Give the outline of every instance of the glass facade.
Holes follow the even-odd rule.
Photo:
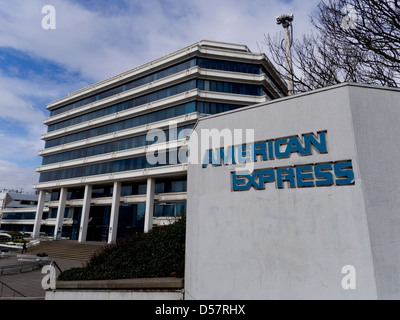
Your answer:
[[[142,125],[167,119],[195,112],[210,114],[216,114],[222,112],[233,110],[243,107],[243,105],[230,104],[214,103],[197,101],[193,101],[188,103],[154,112],[106,125],[64,136],[46,141],[45,148],[49,148],[64,144],[82,140],[118,131],[136,127]]]
[[[163,78],[191,68],[197,65],[201,68],[252,74],[260,74],[264,73],[268,75],[271,80],[275,81],[264,67],[260,64],[256,64],[242,63],[231,61],[212,59],[204,58],[198,57],[200,58],[194,58],[164,69],[160,71],[152,73],[151,74],[104,91],[61,107],[50,111],[50,116],[58,115],[62,113],[106,98],[140,86]],[[278,88],[279,88],[279,84],[275,83]]]
[[[110,220],[111,206],[93,206],[90,208],[89,219],[87,234],[87,241],[99,241],[106,242],[107,240],[108,231]]]
[[[254,74],[263,74],[263,69],[262,65],[251,64],[220,60],[204,58],[198,57],[197,63],[200,68],[217,70],[234,72]]]
[[[146,135],[142,135],[134,137],[125,139],[83,148],[57,154],[43,157],[43,165],[83,158],[104,154],[131,149],[153,144],[156,142],[154,141],[146,141]],[[177,134],[180,139],[183,139],[189,136],[194,124],[186,126],[178,127],[177,130]],[[166,141],[175,140],[176,138],[175,134],[171,134],[168,130],[164,131],[166,139]]]
[[[106,90],[102,92],[83,99],[81,99],[75,102],[56,109],[51,111],[49,116],[53,116],[85,105],[97,101],[104,99],[113,95],[121,93],[126,91],[140,86],[163,78],[177,73],[193,67],[196,65],[196,58],[191,59],[186,61],[164,69],[160,71],[151,74],[140,78],[115,87],[111,89]]]
[[[36,215],[36,212],[29,212],[17,213],[13,213],[9,212],[11,213],[3,213],[2,220],[34,220]]]
[[[58,201],[60,197],[60,189],[55,189],[57,190],[52,190],[51,195],[50,201]]]
[[[192,74],[189,79],[178,80],[154,89],[141,93],[109,106],[102,106],[96,110],[85,110],[83,114],[66,116],[61,120],[48,126],[48,132],[61,130],[57,137],[45,141],[45,149],[80,141],[80,146],[66,146],[51,154],[43,157],[42,165],[48,165],[143,147],[160,142],[156,139],[147,141],[148,136],[143,132],[131,137],[117,138],[113,133],[194,113],[205,114],[216,114],[241,108],[245,104],[234,104],[203,101],[198,98],[187,96],[186,102],[159,110],[137,115],[127,119],[118,119],[111,117],[100,125],[92,127],[89,121],[141,106],[196,89],[201,91],[225,93],[235,95],[266,96],[273,100],[273,96],[264,85],[226,81],[219,81]],[[115,86],[79,99],[50,111],[50,116],[58,115],[147,84],[197,66],[200,68],[257,75],[265,74],[276,84],[261,63],[242,63],[228,60],[194,57],[148,74],[150,67],[136,79],[130,79]],[[91,164],[86,163],[74,167],[40,172],[40,183],[86,177],[187,163],[187,156],[179,159],[175,150],[169,150],[154,154],[161,161],[152,165],[145,156],[140,156]],[[147,175],[144,174],[140,181],[121,181],[121,197],[126,197],[115,203],[119,208],[117,238],[130,237],[144,231],[146,204],[140,202],[149,201],[147,197],[127,197],[147,195]],[[169,176],[155,177],[155,194],[166,194],[160,198],[155,197],[153,212],[154,218],[165,218],[186,215],[186,201],[182,201],[187,190],[187,181],[183,168],[181,175],[173,177]],[[93,201],[90,208],[86,241],[107,241],[110,229],[111,208],[113,194],[113,181],[108,181],[108,176],[98,185],[92,186],[92,199],[105,198],[101,202]],[[67,202],[64,216],[70,222],[62,227],[62,237],[78,240],[83,207],[69,207],[80,202]],[[183,125],[174,130],[164,130],[166,141],[188,138],[195,124]],[[67,201],[84,199],[85,186],[81,185],[68,188]],[[43,219],[56,219],[58,208],[50,208],[49,212],[42,215]],[[83,126],[75,132],[64,134],[62,129],[84,123],[89,126]],[[60,199],[60,189],[53,189],[51,195],[52,206]],[[55,234],[51,221],[42,226],[42,230],[49,235]],[[107,141],[104,136],[94,140],[96,144],[89,145],[89,138],[102,136],[108,134]],[[35,213],[28,213],[24,216],[34,219]],[[168,202],[159,202],[161,198],[169,199]],[[218,99],[224,99],[225,95],[217,95]],[[11,220],[14,216],[4,217]],[[61,181],[59,188],[64,185]]]
[[[154,217],[181,217],[186,216],[186,202],[170,202],[168,203],[155,203],[154,206]]]
[[[179,116],[192,113],[196,111],[196,102],[191,102],[182,105],[176,106],[158,111],[149,113],[113,123],[82,131],[72,134],[49,140],[46,141],[45,148],[48,148],[89,138],[132,128],[154,122],[160,121]]]
[[[196,88],[196,80],[190,80],[174,86],[147,94],[140,97],[135,98],[101,109],[63,121],[53,124],[48,126],[48,132],[67,127],[72,125],[77,124],[112,114],[122,111],[126,110],[158,100],[173,96]]]
[[[69,190],[68,188],[67,199],[67,200],[71,200],[82,199],[84,198],[84,192],[85,188],[70,188]]]
[[[137,234],[143,232],[144,226],[145,214],[145,210],[146,204],[124,204],[119,207],[119,214],[118,225],[117,238],[128,238]]]
[[[138,183],[123,183],[121,186],[121,196],[138,195],[145,195],[147,192],[147,182],[142,182]]]
[[[187,181],[186,177],[181,179],[157,179],[156,181],[155,188],[155,192],[156,194],[163,193],[186,192],[187,190]]]
[[[92,193],[91,197],[94,199],[98,198],[111,197],[112,197],[113,193],[113,185],[107,185],[109,186],[93,187],[92,189]]]
[[[58,208],[51,208],[50,207],[49,212],[44,212],[42,216],[43,221],[44,220],[49,219],[55,219],[57,218]]]
[[[206,91],[217,92],[237,94],[246,95],[259,96],[268,95],[268,93],[264,90],[262,86],[254,85],[249,84],[235,83],[220,81],[202,80],[198,80],[198,89]]]
[[[60,129],[108,115],[133,108],[138,106],[168,97],[197,88],[200,90],[216,92],[258,96],[269,95],[267,91],[264,90],[262,86],[257,85],[225,82],[221,81],[199,80],[191,80],[162,90],[161,90],[136,98],[123,102],[101,109],[59,122],[48,126],[48,132]],[[146,123],[153,122],[151,121],[147,121]]]
[[[270,72],[267,71],[263,65],[259,64],[254,64],[242,63],[230,61],[202,58],[198,58],[198,66],[202,68],[209,69],[219,70],[224,71],[236,72],[254,74],[266,74],[270,80],[274,83],[277,88],[280,88],[280,86],[272,76]]]
[[[40,182],[44,182],[90,176],[111,173],[121,172],[149,168],[165,166],[173,164],[187,163],[187,158],[183,159],[171,156],[169,152],[165,153],[158,154],[159,159],[166,159],[165,163],[150,164],[145,156],[101,163],[88,165],[67,169],[45,172],[40,173]]]
[[[9,224],[2,226],[2,230],[11,231],[29,232],[32,232],[33,230],[33,225],[29,225],[13,224]]]

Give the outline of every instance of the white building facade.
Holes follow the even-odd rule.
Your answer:
[[[36,208],[38,204],[38,195],[32,194],[26,194],[16,190],[3,190],[0,194],[0,231],[18,231],[30,233],[32,232],[36,213]],[[45,208],[43,213],[47,214],[48,208]]]
[[[48,105],[50,116],[44,122],[48,127],[48,132],[41,138],[47,142],[40,154],[43,158],[43,165],[36,169],[40,174],[40,181],[34,187],[40,191],[33,229],[34,237],[43,232],[57,239],[64,238],[82,241],[103,241],[114,242],[117,238],[152,229],[154,224],[161,224],[178,215],[186,215],[187,185],[187,140],[197,120],[206,115],[216,114],[275,99],[285,96],[287,88],[265,55],[251,53],[247,46],[209,41],[201,41],[136,68],[73,93]],[[46,194],[52,195],[50,201],[46,201]]]
[[[188,167],[188,211],[186,233],[185,299],[203,300],[208,299],[228,300],[247,299],[400,299],[400,210],[400,146],[398,137],[400,133],[400,89],[354,84],[342,84],[200,119],[190,137],[189,152],[199,154],[198,162],[191,160]],[[214,130],[214,143],[207,148],[196,140],[203,131]],[[253,132],[251,139],[239,141],[227,133],[242,131],[243,137],[248,129]],[[217,132],[224,133],[224,140],[218,137]]]

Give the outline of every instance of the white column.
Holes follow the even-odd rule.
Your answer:
[[[114,182],[113,191],[110,222],[109,230],[108,243],[112,243],[116,241],[117,235],[118,225],[119,211],[120,203],[121,183],[119,182]]]
[[[54,240],[60,240],[61,238],[62,229],[64,216],[65,209],[67,196],[68,189],[66,188],[61,188],[59,201],[58,208],[56,223],[54,233]]]
[[[155,183],[155,179],[152,178],[148,178],[147,183],[146,205],[145,213],[144,232],[146,233],[153,229],[153,221],[154,203]]]
[[[85,188],[84,194],[84,198],[81,216],[80,230],[78,240],[78,242],[85,242],[87,237],[87,233],[89,217],[91,202],[92,190],[92,186],[90,185],[86,185]]]
[[[38,204],[37,207],[36,212],[34,225],[32,238],[33,237],[35,238],[39,237],[40,233],[42,218],[45,200],[46,196],[46,192],[43,190],[41,190],[39,194]]]

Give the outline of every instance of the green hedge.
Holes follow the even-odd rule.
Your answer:
[[[183,269],[185,253],[185,229],[186,223],[185,219],[181,219],[175,223],[167,226],[154,229],[148,233],[140,235],[130,239],[120,240],[115,244],[106,246],[92,258],[84,268],[75,268],[62,272],[58,278],[63,281],[74,280],[105,280],[118,279],[143,278],[168,277],[172,275],[183,277]]]

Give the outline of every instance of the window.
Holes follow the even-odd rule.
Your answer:
[[[246,73],[255,74],[259,74],[263,73],[263,69],[261,65],[248,64],[229,61],[218,60],[203,58],[198,58],[198,66],[201,68],[218,70],[234,72]]]
[[[162,193],[187,192],[187,182],[186,178],[183,179],[168,179],[156,180],[155,189],[155,194]]]
[[[191,59],[183,62],[164,69],[143,77],[136,79],[124,84],[104,91],[98,94],[79,100],[75,102],[56,109],[50,112],[50,117],[85,105],[111,96],[120,93],[140,86],[182,71],[191,68],[195,66],[195,58]]]
[[[113,186],[105,186],[101,187],[93,187],[92,192],[92,198],[93,198],[112,197],[113,193]]]
[[[40,182],[69,179],[80,177],[127,171],[156,167],[166,166],[172,164],[187,163],[187,158],[183,159],[171,159],[168,152],[164,154],[159,154],[160,159],[166,159],[166,163],[148,164],[146,156],[145,156],[102,163],[77,167],[67,169],[44,172],[40,174]],[[108,192],[104,191],[105,195]],[[96,197],[94,193],[93,197]]]
[[[53,190],[51,194],[51,201],[58,201],[60,197],[60,190]]]
[[[67,198],[67,200],[83,199],[84,197],[84,188],[71,188],[73,189],[68,189]]]
[[[252,84],[233,83],[217,81],[203,80],[198,80],[197,86],[200,90],[216,92],[220,92],[237,94],[261,96],[266,94],[264,90],[263,90],[261,86],[251,85]]]
[[[172,202],[170,203],[155,203],[154,206],[154,217],[172,217],[176,216],[179,217],[186,216],[186,202]]]
[[[141,183],[126,183],[122,184],[121,189],[121,196],[136,195],[145,195],[147,192],[147,182],[143,182]]]
[[[103,144],[65,152],[49,156],[43,157],[42,165],[47,165],[53,163],[66,161],[88,157],[103,154],[135,148],[153,144],[158,141],[146,141],[146,135],[139,136]],[[188,125],[188,126],[177,127],[178,133],[180,138],[185,138],[190,135],[192,129],[194,125]],[[169,137],[169,132],[165,131],[167,141],[170,141],[172,137]]]
[[[48,148],[68,143],[85,139],[92,137],[101,135],[138,126],[142,124],[150,123],[150,118],[154,119],[154,113],[155,115],[156,121],[164,120],[173,117],[184,115],[186,110],[194,110],[196,105],[194,101],[188,103],[181,106],[176,106],[151,113],[146,114],[132,118],[110,124],[75,133],[46,141],[45,148]]]

